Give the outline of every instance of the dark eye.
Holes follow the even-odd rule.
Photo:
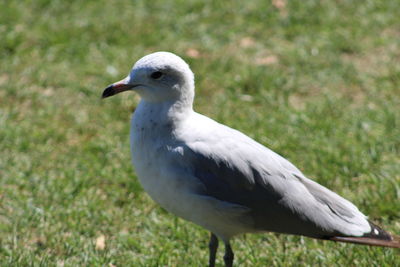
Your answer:
[[[154,72],[149,76],[153,79],[158,79],[164,74],[162,72],[158,71]]]

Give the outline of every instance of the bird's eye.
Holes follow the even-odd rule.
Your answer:
[[[153,79],[158,79],[162,77],[163,75],[163,73],[159,71],[155,71],[157,72],[154,72],[149,76]]]

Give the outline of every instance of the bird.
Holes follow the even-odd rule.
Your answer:
[[[153,200],[166,210],[184,219],[199,225],[210,231],[208,266],[215,266],[219,239],[225,244],[224,262],[227,267],[233,266],[234,255],[230,242],[234,236],[247,233],[270,232],[305,236],[317,239],[396,248],[400,248],[400,238],[384,230],[369,220],[354,204],[330,190],[305,176],[299,169],[283,157],[237,130],[230,128],[194,111],[193,104],[195,93],[194,75],[189,66],[182,58],[172,53],[160,51],[146,55],[137,61],[127,77],[107,87],[102,94],[103,99],[125,91],[133,91],[139,94],[140,100],[132,116],[130,130],[130,141],[132,160],[138,180]]]

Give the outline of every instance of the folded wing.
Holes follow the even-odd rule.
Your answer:
[[[261,230],[302,235],[319,238],[328,238],[336,236],[353,236],[360,237],[370,233],[372,229],[365,215],[360,212],[353,204],[330,190],[307,178],[293,165],[287,160],[265,147],[239,132],[210,120],[203,123],[202,127],[198,127],[198,135],[191,133],[192,140],[185,140],[181,144],[187,165],[204,186],[203,194],[224,201],[247,207],[253,223],[252,227],[256,231]]]

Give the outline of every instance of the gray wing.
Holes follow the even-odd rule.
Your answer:
[[[184,160],[192,173],[200,180],[203,186],[202,194],[224,201],[248,207],[253,229],[303,235],[320,238],[339,235],[350,236],[360,236],[371,231],[370,225],[363,214],[351,203],[330,190],[307,178],[293,165],[287,160],[241,133],[225,126],[218,124],[211,127],[217,127],[212,135],[200,134],[199,137],[187,140],[181,144]]]

